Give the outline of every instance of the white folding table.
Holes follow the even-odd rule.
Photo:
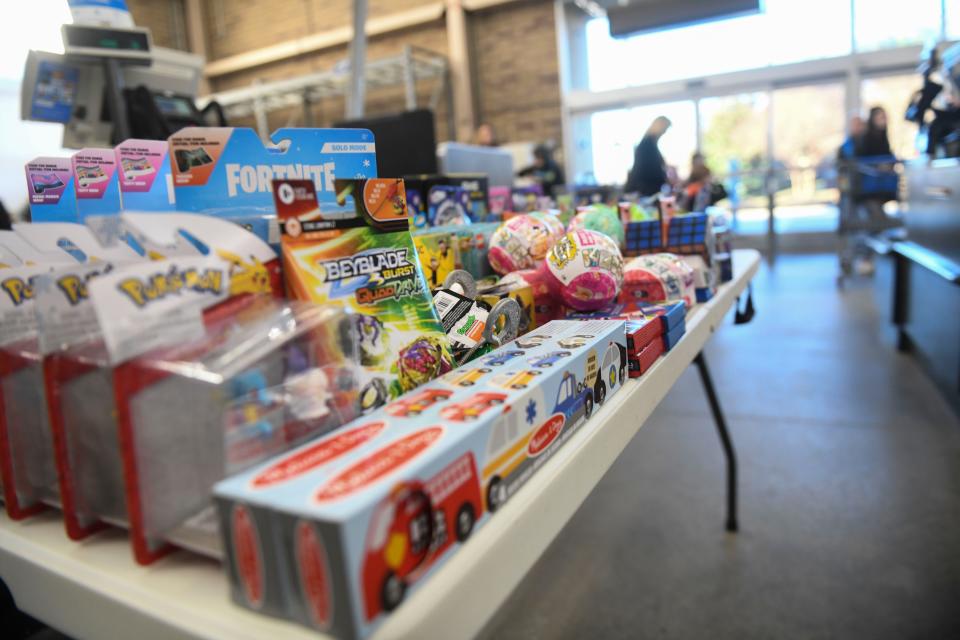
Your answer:
[[[758,268],[761,256],[754,250],[734,251],[734,280],[721,286],[710,301],[692,308],[686,318],[686,335],[641,378],[627,382],[530,480],[379,628],[374,638],[462,638],[476,635],[527,573],[691,363],[698,363],[727,456],[728,505],[727,529],[736,530],[735,458],[702,354],[703,347],[745,290]],[[0,514],[0,573],[20,609],[56,629],[77,638],[123,638],[136,636],[139,640],[181,638],[322,638],[319,634],[298,625],[262,616],[238,607],[229,600],[226,578],[219,564],[185,552],[175,553],[146,568],[135,564],[126,535],[118,530],[104,531],[78,544],[67,539],[60,516],[51,512],[17,523]]]

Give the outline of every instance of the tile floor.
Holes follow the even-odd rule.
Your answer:
[[[695,370],[688,371],[494,619],[484,635],[500,640],[538,638],[737,638],[960,638],[960,422],[913,360],[896,352],[887,327],[875,308],[869,281],[852,282],[842,294],[835,287],[835,257],[786,256],[756,279],[757,316],[751,326],[725,326],[707,348],[707,355],[741,460],[741,534],[729,535],[722,530],[723,474],[721,452]]]

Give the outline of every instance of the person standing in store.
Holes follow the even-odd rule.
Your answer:
[[[859,144],[855,146],[855,153],[857,157],[892,156],[887,131],[887,114],[882,107],[876,106],[870,109],[865,131],[859,140]]]
[[[475,144],[480,146],[493,147],[499,146],[493,126],[488,123],[483,123],[476,129],[475,136]]]
[[[552,195],[555,188],[565,184],[563,171],[553,158],[551,149],[543,143],[535,147],[533,151],[534,160],[533,164],[519,171],[517,175],[521,177],[529,177],[541,185],[544,195]]]
[[[651,124],[640,142],[635,149],[634,165],[629,172],[624,190],[627,193],[638,193],[643,196],[649,196],[660,192],[663,185],[668,182],[667,167],[658,146],[660,138],[664,135],[671,125],[670,120],[664,116],[659,116]]]

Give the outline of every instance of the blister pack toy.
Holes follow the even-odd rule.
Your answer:
[[[31,218],[35,222],[79,222],[73,176],[70,158],[50,157],[39,157],[25,164],[25,170]]]
[[[129,139],[116,146],[114,151],[119,168],[119,182],[124,211],[171,211],[176,209],[175,198],[168,157],[168,145],[166,141]]]
[[[114,375],[127,510],[136,560],[144,564],[155,559],[173,544],[209,555],[219,555],[219,534],[210,499],[210,488],[219,480],[350,421],[358,412],[355,326],[342,309],[299,304],[280,306],[254,304],[218,314],[199,339],[145,354],[116,367]],[[189,411],[170,410],[170,406],[189,407]]]
[[[469,214],[470,201],[469,194],[466,190],[459,187],[438,185],[431,188],[428,194],[428,220],[432,226],[455,225],[469,225],[472,221]]]
[[[71,157],[71,163],[76,200],[78,220],[82,222],[89,216],[96,215],[118,214],[122,209],[117,156],[112,149],[87,148],[79,151]]]
[[[449,370],[454,365],[447,341],[419,266],[406,212],[403,181],[398,179],[337,181],[341,201],[330,216],[325,204],[318,202],[314,186],[310,181],[284,180],[275,183],[276,207],[281,226],[285,277],[290,298],[343,306],[354,311],[359,326],[360,356],[368,375],[364,383],[362,406],[369,410]],[[347,216],[340,213],[345,205],[353,212]]]
[[[121,219],[139,231],[143,244],[161,248],[167,255],[149,252],[156,262],[110,270],[111,281],[103,286],[93,286],[94,264],[82,271],[78,266],[40,290],[37,303],[42,339],[44,358],[44,375],[67,533],[73,540],[85,537],[106,523],[127,527],[129,522],[118,433],[117,408],[114,379],[116,365],[123,360],[138,357],[143,351],[194,339],[206,322],[212,322],[250,294],[271,292],[271,280],[265,265],[277,263],[277,255],[262,241],[231,222],[191,214],[124,214]],[[189,228],[195,241],[204,237],[206,256],[193,248],[187,256],[167,251],[174,239]],[[84,294],[68,306],[63,294],[80,290]],[[65,279],[72,278],[75,285],[63,287]]]
[[[218,484],[216,493],[233,599],[243,606],[270,615],[284,617],[345,640],[366,638],[394,610],[510,501],[519,489],[581,429],[588,428],[593,412],[623,387],[627,373],[622,321],[559,322],[545,327],[537,346],[523,347],[516,340],[472,363],[423,386],[335,432]]]
[[[416,233],[413,238],[421,268],[428,285],[431,290],[439,288],[450,273],[457,268],[456,249],[454,236],[447,232],[433,232],[429,229],[424,233]]]
[[[179,131],[168,139],[172,175],[178,209],[226,218],[243,225],[262,239],[273,245],[279,242],[271,183],[277,178],[312,180],[319,201],[327,207],[331,215],[337,207],[334,179],[372,178],[377,176],[375,147],[372,132],[361,129],[279,129],[270,138],[275,146],[265,146],[254,130],[245,128],[212,128],[188,127]],[[340,209],[347,216],[352,210]]]

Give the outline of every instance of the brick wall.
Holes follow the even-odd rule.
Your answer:
[[[127,4],[136,25],[151,29],[154,45],[169,48],[187,49],[187,39],[186,34],[183,30],[184,0],[127,0]]]
[[[500,141],[561,141],[561,122],[559,80],[553,2],[541,0],[497,7],[471,14],[469,21],[473,51],[477,120],[492,124]]]
[[[552,0],[529,0],[469,13],[467,21],[474,61],[475,110],[478,122],[491,122],[503,142],[555,140],[558,144],[561,138],[559,85]],[[350,24],[352,0],[207,0],[203,1],[209,61]],[[349,55],[345,45],[210,79],[213,92],[250,85],[255,79],[275,80],[328,69]],[[448,45],[444,18],[436,22],[371,38],[368,44],[368,61],[397,54],[408,44],[448,55]],[[136,22],[154,30],[156,43],[170,38],[170,10],[166,0],[129,0]],[[366,114],[379,115],[403,110],[405,104],[403,87],[367,91]],[[315,126],[328,125],[344,117],[343,99],[327,99],[311,108]],[[403,11],[438,0],[370,0],[370,17]],[[447,123],[449,108],[448,97],[443,93],[436,114],[438,140],[451,139]],[[303,124],[301,109],[269,114],[270,127]],[[420,107],[428,103],[435,81],[419,82],[417,92]],[[235,124],[252,125],[252,120]]]

